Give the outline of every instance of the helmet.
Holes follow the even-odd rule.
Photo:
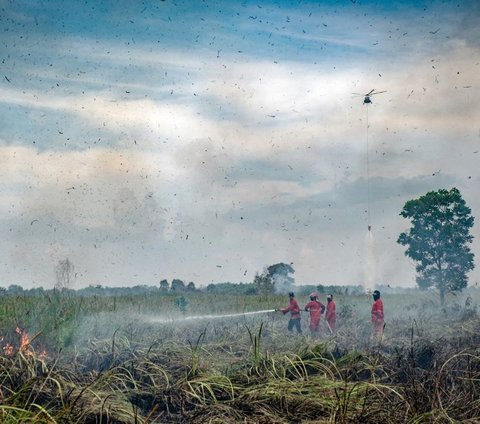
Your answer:
[[[309,295],[312,300],[315,298],[318,298],[319,296],[320,295],[316,292],[313,292]]]
[[[294,295],[295,297],[294,292],[290,292],[288,293],[289,297],[294,297]]]

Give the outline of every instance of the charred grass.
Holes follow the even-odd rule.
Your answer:
[[[0,305],[6,312],[17,311],[2,317],[2,346],[10,342],[14,351],[0,353],[0,422],[5,423],[184,423],[423,423],[480,422],[480,321],[475,308],[453,299],[448,307],[442,308],[428,298],[417,299],[418,305],[397,294],[384,301],[390,308],[384,338],[371,337],[368,319],[368,299],[351,297],[337,300],[345,305],[336,335],[324,334],[322,339],[286,334],[286,318],[280,314],[271,313],[250,318],[163,322],[157,323],[146,318],[152,315],[183,317],[183,313],[175,309],[175,298],[159,295],[157,299],[117,299],[113,308],[112,299],[39,298],[35,304],[29,299],[9,299],[9,306]],[[189,314],[238,312],[282,306],[283,298],[260,298],[240,296],[227,304],[209,296],[191,295]],[[24,346],[20,346],[16,325],[26,329],[37,337]]]

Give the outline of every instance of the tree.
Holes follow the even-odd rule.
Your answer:
[[[163,292],[164,292],[168,291],[169,287],[169,284],[167,280],[165,279],[164,279],[160,281],[159,286],[160,290]]]
[[[186,290],[185,283],[180,279],[173,279],[171,285],[171,291],[176,292],[183,292]]]
[[[265,295],[274,293],[274,282],[271,276],[266,272],[265,272],[261,274],[255,274],[254,280],[253,282],[255,286],[256,290],[256,293],[261,295]]]
[[[212,283],[206,286],[206,288],[200,289],[209,293],[228,294],[251,295],[256,294],[256,286],[252,283],[239,283],[224,282],[220,283]]]
[[[269,266],[266,271],[273,281],[276,293],[286,293],[292,290],[295,283],[295,279],[288,274],[296,273],[292,266],[282,262]]]
[[[442,189],[430,192],[417,199],[406,202],[400,215],[405,218],[410,219],[412,226],[407,232],[401,233],[397,241],[400,245],[407,246],[405,254],[417,263],[416,268],[417,274],[416,281],[419,287],[423,289],[435,286],[439,291],[440,301],[443,306],[446,293],[460,291],[468,285],[467,273],[474,268],[474,256],[469,246],[474,237],[469,233],[475,221],[470,209],[466,204],[457,188],[453,188],[450,190]]]
[[[189,282],[186,287],[186,290],[190,292],[192,292],[196,291],[196,288],[194,282]]]
[[[8,292],[9,294],[18,295],[22,294],[24,290],[23,289],[20,285],[15,284],[11,284],[8,288]]]
[[[74,272],[74,266],[71,261],[67,258],[59,261],[57,265],[55,266],[56,282],[54,286],[55,289],[63,291],[69,288],[73,280]]]
[[[287,274],[295,272],[291,265],[283,263],[278,263],[265,268],[262,274],[256,274],[253,281],[257,294],[271,294],[275,292],[280,293],[285,293],[292,290],[295,282],[293,278]]]
[[[270,275],[277,275],[275,274],[282,275],[287,275],[290,273],[294,274],[293,273],[295,272],[291,265],[286,264],[282,262],[267,267],[267,270]]]

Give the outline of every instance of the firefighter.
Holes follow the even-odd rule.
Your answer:
[[[320,337],[320,322],[321,314],[325,311],[325,307],[318,299],[319,295],[315,292],[310,294],[310,302],[307,303],[304,309],[310,312],[310,326],[309,324],[311,335],[313,336]]]
[[[373,297],[374,301],[372,305],[371,314],[371,318],[373,326],[373,330],[376,335],[379,336],[383,335],[384,327],[384,317],[383,304],[380,298],[380,293],[377,289],[373,293]]]
[[[333,294],[328,294],[327,297],[326,313],[325,316],[327,324],[331,333],[335,333],[336,323],[336,307],[335,303],[333,299]]]
[[[292,332],[295,326],[297,333],[302,334],[301,323],[300,308],[293,292],[289,292],[289,304],[286,308],[279,310],[285,314],[290,312],[291,316],[288,325],[288,332]]]

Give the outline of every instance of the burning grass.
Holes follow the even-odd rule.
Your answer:
[[[391,305],[385,338],[380,341],[371,337],[368,319],[368,298],[340,298],[338,304],[349,302],[349,315],[340,320],[338,333],[320,340],[286,334],[284,316],[275,313],[210,320],[190,320],[156,323],[146,320],[157,308],[163,315],[182,317],[175,309],[173,300],[158,297],[156,305],[153,300],[139,312],[136,303],[117,299],[115,311],[102,308],[91,300],[68,299],[59,300],[58,316],[37,320],[35,325],[24,320],[23,326],[37,329],[32,338],[23,330],[3,330],[4,338],[0,345],[11,350],[0,355],[0,420],[4,423],[77,423],[247,422],[256,423],[324,422],[347,423],[479,422],[480,418],[480,321],[471,305],[441,310],[433,303],[431,308],[417,308],[412,303],[397,314],[393,305],[401,302],[401,297],[386,299],[386,305]],[[276,297],[265,302],[251,301],[244,297],[235,299],[236,309],[229,309],[218,303],[212,312],[212,297],[195,297],[198,308],[190,313],[197,315],[203,312],[228,314],[280,306],[284,299]],[[64,338],[49,334],[49,325],[55,324],[70,337]],[[46,305],[36,305],[37,310],[50,307],[46,298]],[[18,312],[26,306],[17,305]]]

